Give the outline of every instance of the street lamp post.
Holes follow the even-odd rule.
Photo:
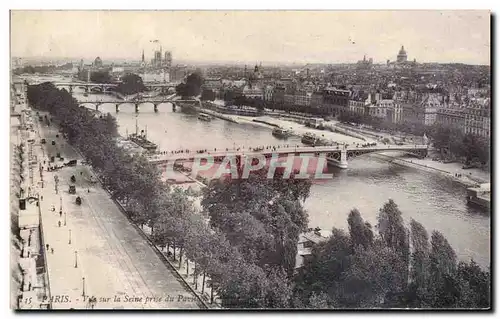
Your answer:
[[[85,297],[85,277],[82,277],[82,296]]]
[[[78,258],[77,251],[75,251],[75,266],[73,267],[78,268]]]
[[[71,244],[71,229],[69,229],[69,239],[68,244]]]

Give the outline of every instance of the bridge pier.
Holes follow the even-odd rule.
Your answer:
[[[139,105],[138,104],[134,104],[135,108],[135,113],[138,113],[139,111]]]
[[[73,92],[73,86],[70,85],[69,88],[69,93],[72,94]]]
[[[119,106],[117,103],[115,106],[116,113],[120,112],[119,111]]]
[[[330,157],[327,157],[327,163],[342,169],[346,169],[348,168],[347,155],[347,151],[345,150],[341,150],[340,155],[340,160]]]
[[[99,104],[96,104],[96,111],[99,111]]]
[[[172,103],[171,101],[172,105],[173,112],[176,112],[176,105],[173,101]]]
[[[89,89],[87,85],[84,90],[85,90],[85,93],[88,93]]]
[[[158,105],[154,103],[153,104],[154,108],[154,112],[157,113],[158,111]]]

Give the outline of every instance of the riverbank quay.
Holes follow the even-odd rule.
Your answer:
[[[237,118],[224,114],[214,111],[208,109],[198,108],[198,111],[201,113],[205,114],[221,119],[228,121],[233,123],[240,124],[240,120],[239,122]]]
[[[409,157],[402,153],[382,152],[384,153],[372,154],[369,156],[382,159],[401,166],[410,167],[430,172],[437,173],[450,178],[462,184],[467,187],[477,187],[481,184],[486,183],[490,183],[491,179],[488,173],[478,169],[467,169],[469,170],[462,169],[462,165],[458,163],[444,163],[432,160],[428,158],[421,159],[412,157]]]
[[[222,114],[257,117],[260,116],[269,116],[278,118],[282,118],[299,123],[300,124],[305,124],[307,120],[318,117],[317,116],[310,115],[299,113],[292,112],[290,113],[285,111],[279,110],[268,109],[266,108],[260,112],[254,108],[245,107],[241,108],[237,107],[229,107],[225,106],[225,101],[217,100],[212,102],[206,101],[202,102],[203,107],[209,109],[216,111]]]
[[[50,251],[48,263],[53,295],[67,295],[70,301],[57,304],[54,308],[63,309],[75,308],[79,309],[92,307],[84,297],[95,296],[98,300],[93,309],[199,309],[196,299],[171,269],[158,257],[153,248],[130,223],[104,189],[99,185],[91,182],[89,177],[94,175],[88,166],[80,164],[82,157],[60,137],[55,137],[58,133],[54,125],[42,129],[42,137],[56,142],[56,146],[46,145],[47,157],[57,151],[66,159],[76,159],[79,164],[75,167],[65,167],[60,170],[44,173],[48,185],[43,201],[42,214],[47,225],[46,235]],[[69,194],[68,189],[70,185],[76,186],[76,194]],[[76,195],[83,199],[81,206],[75,203]],[[71,182],[72,175],[76,176],[76,183]],[[57,184],[58,193],[54,192]],[[61,206],[62,214],[58,213]]]
[[[200,111],[210,115],[215,116],[234,123],[241,124],[251,124],[269,128],[279,127],[291,130],[291,134],[295,136],[300,137],[307,133],[310,133],[328,141],[341,144],[346,144],[368,142],[373,142],[373,139],[366,138],[361,135],[344,132],[339,132],[324,130],[318,130],[304,126],[302,122],[296,122],[278,117],[267,116],[267,115],[255,117],[249,116],[243,116],[223,114],[213,110],[201,109],[200,107]],[[336,122],[326,122],[326,126],[331,127],[335,126]]]

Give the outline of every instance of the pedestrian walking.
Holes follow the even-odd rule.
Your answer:
[[[61,221],[58,221],[58,226],[61,227]]]
[[[51,253],[54,254],[54,250],[55,249],[51,248]]]
[[[49,248],[49,244],[46,244],[46,249],[48,252]]]
[[[60,217],[62,217],[62,211],[61,209],[59,213]]]

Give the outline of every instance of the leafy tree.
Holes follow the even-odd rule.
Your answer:
[[[408,254],[408,233],[404,225],[402,214],[394,201],[391,198],[380,210],[378,217],[378,222],[377,226],[381,238],[386,243],[387,247],[391,248],[397,252],[407,260]]]
[[[330,237],[327,241],[319,243],[313,247],[311,257],[305,260],[304,265],[298,272],[295,281],[294,295],[297,297],[294,303],[295,307],[307,306],[311,298],[315,295],[320,295],[325,292],[328,297],[326,301],[329,307],[342,307],[341,301],[343,297],[343,292],[341,288],[341,279],[344,273],[351,267],[352,243],[351,239],[344,231],[334,228]]]
[[[203,79],[200,74],[195,72],[195,73],[190,74],[186,79],[186,83],[180,83],[176,88],[176,93],[184,98],[195,97],[201,94],[201,87],[203,83]]]
[[[462,282],[460,305],[465,308],[476,307],[486,309],[490,307],[491,291],[491,281],[490,272],[483,271],[472,259],[469,263],[459,262],[457,269],[458,275]]]
[[[403,290],[402,284],[405,280],[405,274],[400,271],[403,262],[396,252],[386,246],[381,242],[379,242],[369,249],[365,249],[359,245],[351,261],[351,267],[342,275],[343,279],[341,283],[343,294],[340,300],[342,306],[351,308],[382,307],[386,301],[386,297],[389,293],[393,294]]]
[[[445,274],[448,275],[453,274],[456,269],[456,254],[451,246],[444,236],[438,231],[433,231],[431,238],[431,252],[430,250],[431,271],[432,279],[436,281],[443,277]]]
[[[310,186],[310,182],[303,180],[284,179],[279,177],[274,179],[267,179],[266,171],[261,171],[243,180],[222,180],[213,182],[211,186],[204,190],[202,205],[209,216],[211,225],[225,233],[229,241],[243,252],[248,261],[258,263],[259,265],[272,264],[286,267],[287,271],[293,271],[296,247],[299,233],[307,228],[307,216],[300,203],[300,199],[307,197]]]
[[[141,77],[136,74],[132,73],[128,73],[122,77],[121,81],[122,82],[118,84],[116,91],[120,93],[125,95],[129,95],[138,93],[143,92],[147,89],[146,88]]]
[[[374,236],[370,224],[364,222],[358,210],[354,208],[350,213],[348,217],[348,221],[350,236],[353,242],[353,245],[356,247],[360,245],[366,249],[369,246],[373,244],[373,240]]]
[[[90,76],[90,80],[91,82],[100,83],[111,83],[111,77],[109,73],[109,71],[94,71],[96,72],[91,72]]]

